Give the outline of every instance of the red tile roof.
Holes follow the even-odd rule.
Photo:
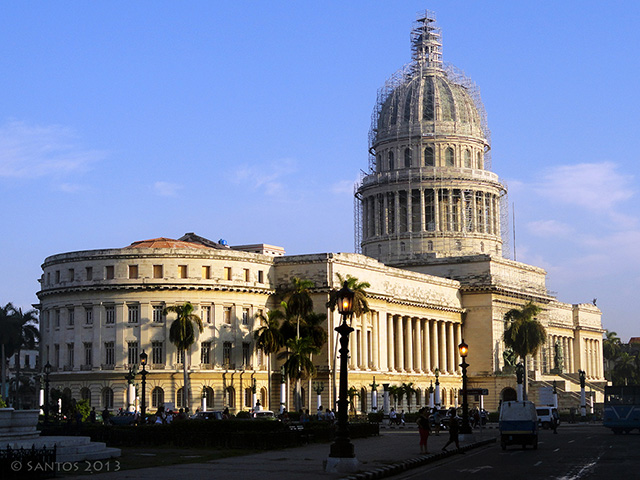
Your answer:
[[[124,247],[125,249],[144,248],[173,249],[207,249],[211,248],[201,244],[176,240],[163,237],[158,238],[133,242],[130,246]]]

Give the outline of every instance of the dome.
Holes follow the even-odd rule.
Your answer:
[[[148,248],[163,249],[204,249],[211,248],[204,245],[162,237],[159,238],[137,241],[126,247],[123,248],[127,249]]]

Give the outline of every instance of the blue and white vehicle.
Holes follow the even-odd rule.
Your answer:
[[[534,449],[537,449],[538,443],[538,419],[535,406],[531,401],[504,401],[501,406],[499,418],[500,439],[502,449],[505,450],[508,445],[521,445],[523,449],[528,445],[532,445]]]
[[[628,433],[635,429],[640,429],[640,386],[605,386],[605,392],[604,411],[603,426],[611,429],[614,434]]]

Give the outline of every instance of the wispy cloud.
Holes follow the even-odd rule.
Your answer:
[[[346,194],[352,195],[354,191],[354,187],[355,181],[347,180],[343,180],[333,184],[331,187],[331,191],[335,194],[341,195]]]
[[[243,185],[256,190],[262,189],[266,195],[280,195],[284,190],[284,178],[291,175],[297,171],[297,165],[295,160],[291,159],[281,159],[281,160],[259,165],[243,165],[234,171],[232,177],[234,183]]]
[[[575,230],[570,225],[554,220],[540,220],[527,223],[526,227],[528,232],[536,236],[550,238],[565,237],[571,234]]]
[[[30,177],[59,176],[76,172],[86,171],[91,163],[101,160],[106,156],[105,152],[85,149],[79,144],[77,136],[72,129],[58,125],[50,125],[46,126],[32,125],[17,121],[11,121],[0,126],[0,177],[23,178]]]
[[[162,181],[158,181],[153,184],[153,190],[157,195],[161,196],[170,197],[174,197],[178,196],[178,192],[184,187],[178,184]]]

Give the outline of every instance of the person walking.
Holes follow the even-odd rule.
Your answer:
[[[396,423],[397,415],[394,408],[392,407],[389,414],[389,426],[391,426],[395,424]]]
[[[425,407],[420,410],[419,415],[417,421],[420,438],[419,444],[420,446],[420,454],[428,454],[427,442],[429,435],[429,424],[428,409]]]
[[[460,448],[458,436],[459,436],[459,427],[458,420],[456,416],[456,411],[452,408],[449,413],[449,439],[447,443],[443,446],[442,450],[447,451],[446,447],[452,443],[455,443],[457,449]],[[459,453],[464,453],[463,451]]]

